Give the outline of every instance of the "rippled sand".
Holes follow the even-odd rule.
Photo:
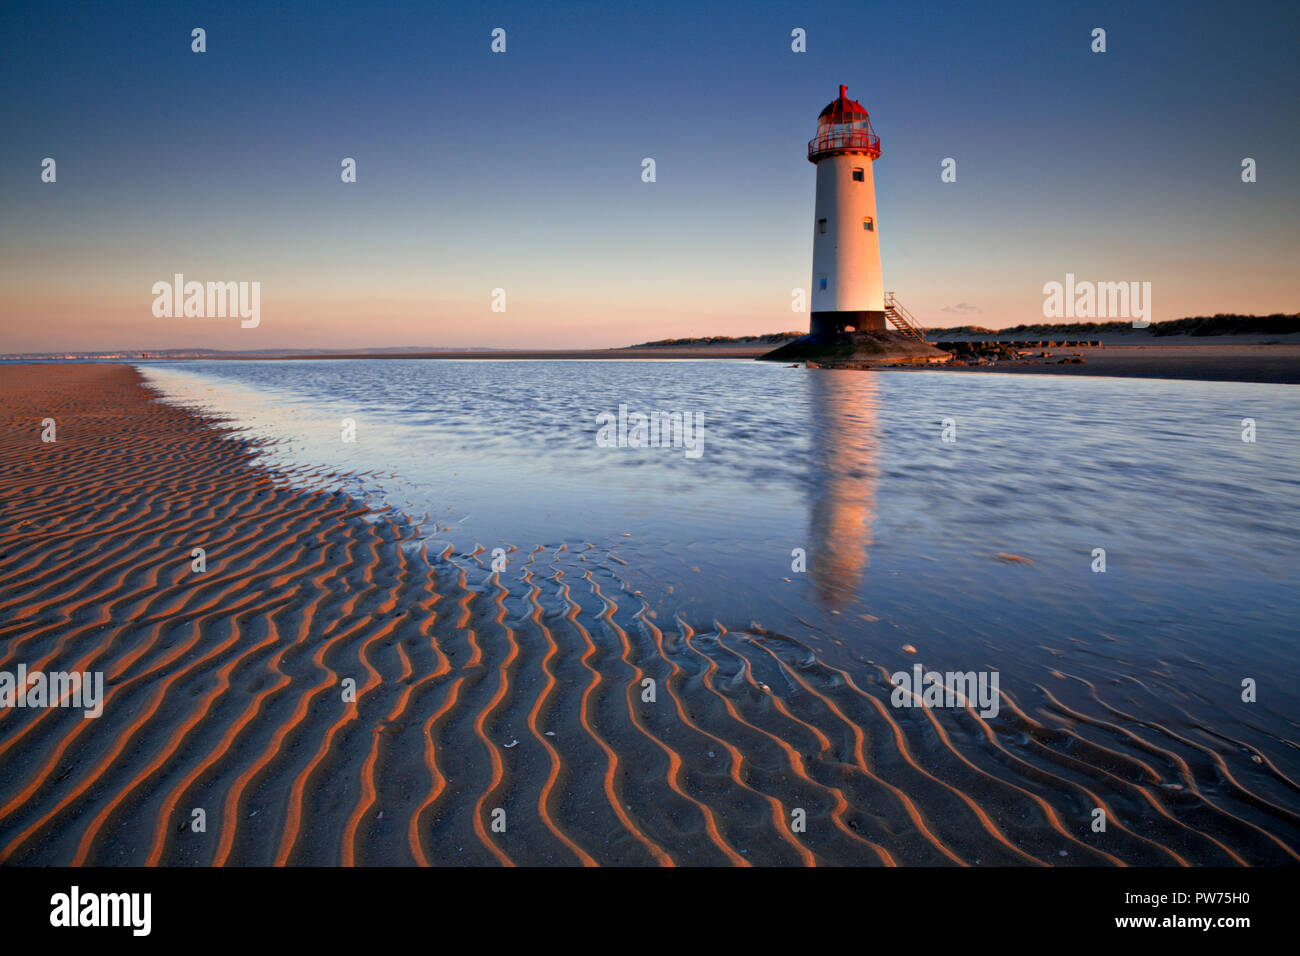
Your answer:
[[[1101,864],[1295,864],[1300,838],[1296,783],[1264,753],[1190,717],[1165,724],[1127,709],[1137,693],[1062,673],[1029,704],[1004,693],[1000,715],[892,707],[886,666],[832,660],[796,636],[663,619],[625,582],[623,566],[589,541],[565,541],[511,555],[515,571],[495,576],[485,552],[430,554],[407,519],[371,512],[344,495],[300,486],[334,486],[339,476],[305,471],[289,482],[257,465],[257,450],[190,412],[151,401],[136,371],[120,365],[6,368],[0,539],[0,669],[104,670],[108,697],[99,720],[68,709],[0,710],[0,862],[15,864]],[[57,419],[58,442],[41,444],[37,422]],[[208,549],[207,573],[190,572],[191,548]],[[1092,833],[1090,811],[1102,807],[1110,823],[1105,834]],[[207,811],[206,833],[188,828],[195,807]],[[342,700],[342,679],[356,680],[356,702]],[[1262,773],[1267,789],[1242,776],[1241,765]],[[655,681],[655,701],[643,700],[645,679]]]

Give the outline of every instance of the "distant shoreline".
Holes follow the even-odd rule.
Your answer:
[[[956,367],[942,365],[889,368],[876,371],[997,373],[1104,376],[1288,384],[1300,384],[1300,341],[1276,344],[1208,342],[1203,338],[1174,343],[1167,338],[1137,345],[1105,345],[1097,348],[1079,347],[1048,349],[1049,358],[1017,363]],[[574,361],[755,360],[770,350],[769,344],[741,347],[733,346],[659,347],[597,350],[535,350],[440,352],[382,355],[345,353],[311,356],[287,356],[283,359],[355,359],[382,358],[519,361]],[[1083,364],[1060,364],[1059,359],[1083,357]]]
[[[771,346],[764,345],[751,347],[662,347],[595,349],[588,350],[578,349],[452,350],[400,353],[383,353],[345,352],[304,355],[236,355],[219,357],[214,360],[269,360],[376,359],[523,360],[636,360],[659,359],[753,359],[771,350]]]
[[[172,355],[143,351],[133,351],[56,355],[7,355],[0,358],[5,364],[55,363],[59,364],[100,363],[136,364],[142,362],[232,361],[274,361],[434,359],[461,360],[636,360],[659,359],[752,359],[771,350],[769,345],[724,347],[573,349],[484,349],[378,352],[373,351],[301,352],[287,350],[283,352],[187,354]]]
[[[1273,337],[1267,342],[1249,341],[1253,336],[1226,337],[1166,336],[1139,343],[1112,344],[1104,338],[1101,347],[1059,347],[1046,349],[1048,357],[1037,355],[1024,361],[1000,361],[989,365],[901,367],[880,368],[872,371],[902,371],[914,374],[942,372],[1071,375],[1292,384],[1300,384],[1300,335]],[[386,353],[364,352],[225,354],[192,357],[149,355],[145,358],[129,354],[46,359],[42,364],[136,364],[159,361],[291,361],[385,359],[508,361],[660,361],[755,360],[773,348],[768,342],[742,345],[659,346],[607,349],[579,349],[447,350]],[[6,357],[3,364],[41,361]],[[1067,360],[1077,356],[1084,361],[1075,365]]]
[[[348,359],[545,360],[752,359],[800,337],[800,333],[790,332],[757,336],[674,339],[608,348],[446,348],[395,347],[391,348],[222,350],[212,349],[118,349],[0,354],[0,363],[49,363],[169,361],[224,361]],[[1196,320],[1177,320],[1140,329],[1095,325],[1019,326],[999,331],[966,327],[926,329],[928,342],[1093,341],[1107,347],[1146,348],[1237,348],[1243,346],[1300,346],[1300,331],[1278,331],[1285,326],[1275,322],[1273,330],[1225,331],[1220,325],[1211,333],[1202,328],[1171,334],[1165,327]]]

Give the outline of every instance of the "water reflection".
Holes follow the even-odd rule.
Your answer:
[[[877,477],[877,381],[873,373],[856,371],[810,370],[809,394],[815,413],[811,422],[811,468],[809,569],[818,601],[829,610],[841,609],[853,600],[864,577],[875,514],[875,488]]]

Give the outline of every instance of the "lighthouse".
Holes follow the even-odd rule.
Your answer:
[[[808,160],[816,165],[816,181],[810,333],[817,336],[852,331],[884,331],[886,320],[872,164],[881,154],[879,138],[872,129],[867,111],[857,102],[847,98],[847,87],[841,84],[839,97],[824,108],[818,118],[817,136],[808,143]]]

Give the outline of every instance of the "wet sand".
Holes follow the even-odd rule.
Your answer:
[[[104,671],[107,700],[98,720],[65,708],[0,710],[0,864],[643,864],[1068,865],[1296,863],[1297,814],[1241,785],[1206,745],[1098,705],[1087,715],[1046,700],[1027,710],[1008,697],[995,723],[965,711],[893,710],[884,666],[839,670],[794,637],[760,630],[696,632],[683,621],[656,621],[589,544],[567,543],[512,556],[526,570],[507,585],[487,570],[484,553],[430,555],[416,544],[417,528],[332,493],[291,489],[257,464],[257,448],[191,412],[156,403],[127,365],[6,367],[0,440],[0,669]],[[1091,837],[1086,810],[1101,805],[1113,819],[1104,841]],[[565,613],[546,612],[538,594],[562,593]],[[57,443],[40,442],[40,421],[57,419]],[[191,571],[192,548],[207,549],[206,572]],[[642,699],[644,678],[657,681],[657,701]],[[794,810],[807,813],[806,832],[791,827]],[[328,482],[331,475],[302,473],[299,483]],[[340,693],[343,679],[355,680],[355,701]],[[195,809],[207,815],[205,832],[194,831]]]
[[[918,372],[950,369],[973,373],[994,371],[1018,374],[1087,375],[1245,382],[1300,383],[1300,343],[1274,344],[1206,343],[1204,338],[1171,337],[1159,344],[1109,345],[1098,348],[1064,348],[1048,350],[1053,356],[1049,363],[1036,358],[1023,364],[1000,362],[994,366],[951,367],[946,365],[916,366],[905,370]],[[645,360],[756,359],[771,350],[771,345],[751,346],[720,345],[589,350],[491,350],[445,351],[376,355],[372,353],[271,356],[230,356],[239,360],[344,359],[547,360]],[[1084,365],[1057,364],[1062,357],[1071,357],[1078,353],[1085,359]]]
[[[1300,383],[1300,345],[1163,344],[1131,346],[1123,345],[1094,348],[1064,348],[1031,350],[1035,353],[1049,351],[1051,359],[1026,359],[1029,364],[1001,361],[991,366],[936,366],[945,370],[976,373],[985,372],[1024,374],[1079,375],[1294,384]],[[1060,359],[1077,356],[1085,359],[1083,364],[1060,364]]]

